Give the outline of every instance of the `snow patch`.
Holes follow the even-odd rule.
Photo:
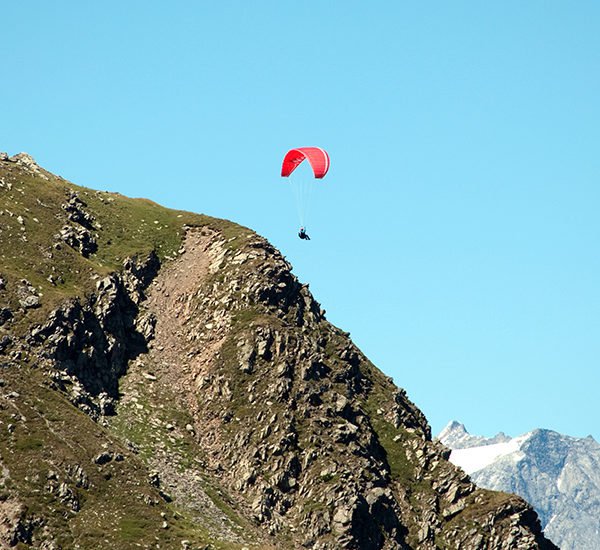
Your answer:
[[[522,459],[525,455],[519,451],[522,445],[532,434],[528,433],[510,440],[506,442],[469,448],[452,450],[450,460],[454,464],[460,467],[469,475],[482,469],[491,464],[500,458],[510,455],[515,455],[511,457],[515,463]]]

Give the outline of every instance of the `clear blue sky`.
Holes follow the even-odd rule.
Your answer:
[[[101,1],[24,1],[3,3],[0,39],[0,150],[30,152],[43,166],[79,184],[153,199],[162,204],[235,220],[267,236],[288,258],[336,324],[351,332],[356,344],[422,408],[437,433],[450,418],[463,421],[472,432],[490,435],[500,430],[515,435],[539,426],[600,440],[600,215],[600,6],[597,2],[517,1],[488,2],[238,1]],[[298,240],[296,213],[291,195],[279,176],[281,159],[287,148],[316,144],[329,150],[333,167],[313,196],[310,244]]]

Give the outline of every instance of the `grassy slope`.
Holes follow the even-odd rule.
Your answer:
[[[92,548],[113,548],[146,547],[160,539],[161,547],[181,547],[181,539],[196,544],[212,542],[218,548],[239,548],[236,544],[218,544],[199,524],[193,524],[175,504],[167,504],[148,482],[148,471],[142,459],[126,449],[121,441],[76,409],[59,394],[47,388],[41,373],[24,358],[15,360],[12,367],[1,372],[5,384],[0,393],[0,462],[9,472],[9,478],[0,485],[0,500],[15,497],[26,506],[30,515],[44,518],[49,533],[61,533],[58,541],[65,547]],[[46,172],[34,173],[12,163],[0,162],[0,276],[7,281],[6,288],[0,291],[0,307],[9,307],[15,315],[14,320],[0,328],[0,335],[24,335],[32,325],[43,321],[51,311],[67,298],[84,297],[94,290],[96,279],[120,268],[125,257],[148,254],[153,249],[163,261],[175,256],[181,245],[185,225],[209,225],[235,234],[238,226],[204,216],[166,209],[150,201],[82,188]],[[54,237],[67,222],[67,213],[60,207],[74,191],[87,206],[85,210],[95,216],[98,252],[86,258]],[[64,482],[76,493],[82,509],[76,514],[48,488],[48,471],[58,472],[58,483]],[[19,307],[19,288],[24,278],[39,291],[42,307],[25,311]],[[79,463],[90,479],[90,489],[77,488],[67,469]],[[91,459],[106,448],[124,455],[126,460],[99,466]],[[14,390],[19,396],[5,397]],[[49,276],[60,282],[54,284],[48,280]]]
[[[66,298],[85,295],[93,290],[95,279],[121,268],[123,260],[129,256],[144,255],[154,249],[163,261],[174,257],[181,245],[185,226],[210,226],[232,236],[245,230],[236,224],[202,215],[168,209],[146,199],[132,199],[119,194],[97,191],[75,185],[61,178],[46,172],[36,174],[10,162],[0,162],[0,195],[0,275],[9,281],[5,291],[0,291],[0,303],[18,309],[17,288],[21,279],[26,279],[42,294],[41,309],[28,312],[26,325],[45,319],[47,314]],[[87,205],[87,209],[95,218],[98,252],[87,258],[54,237],[68,221],[66,212],[60,207],[74,191]],[[63,281],[54,285],[47,280],[50,276]]]
[[[2,439],[1,461],[11,474],[3,489],[3,496],[15,495],[28,508],[28,514],[43,518],[52,539],[66,548],[128,548],[133,542],[148,546],[158,537],[165,544],[170,545],[186,538],[199,541],[193,530],[190,530],[184,517],[167,504],[147,482],[147,474],[142,462],[120,442],[65,400],[62,395],[47,388],[40,373],[33,368],[13,369],[5,373],[5,380],[12,391],[19,393],[19,397],[3,398],[0,418],[3,434],[11,424],[11,431]],[[57,489],[49,492],[51,472],[56,472],[56,485],[64,483],[76,494],[81,506],[79,513],[73,512],[69,503],[61,499]],[[93,458],[105,450],[124,455],[124,461],[113,461],[101,466],[94,463]],[[70,471],[79,464],[89,479],[89,488],[77,487],[76,477]],[[163,529],[165,519],[169,528]]]
[[[175,254],[180,245],[184,224],[199,225],[210,223],[211,219],[203,216],[170,210],[144,199],[130,199],[117,194],[95,191],[79,187],[49,173],[46,180],[12,163],[0,162],[0,178],[6,183],[0,189],[0,274],[9,280],[6,292],[0,296],[2,301],[16,307],[16,287],[19,280],[25,278],[43,294],[41,311],[29,315],[29,322],[44,318],[47,313],[68,296],[82,296],[93,289],[94,280],[120,267],[124,258],[137,254],[145,254],[154,248],[162,259]],[[67,222],[67,215],[61,207],[71,192],[76,192],[96,218],[98,241],[98,252],[87,259],[64,243],[58,248],[54,246],[58,241],[53,238]],[[62,277],[62,282],[54,286],[47,280],[49,276]]]

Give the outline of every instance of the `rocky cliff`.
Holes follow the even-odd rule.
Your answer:
[[[451,422],[439,436],[440,441],[452,448],[451,461],[464,469],[478,486],[519,494],[533,505],[540,517],[545,532],[564,550],[593,550],[600,547],[600,446],[592,437],[584,438],[569,437],[550,430],[535,430],[512,439],[503,434],[489,439],[470,435],[462,424]]]
[[[330,324],[306,285],[299,283],[282,255],[254,232],[225,221],[164,209],[153,203],[77,187],[41,169],[28,155],[0,156],[0,359],[2,363],[0,406],[1,448],[0,539],[5,546],[49,548],[402,548],[555,548],[543,535],[536,514],[520,497],[479,489],[447,460],[449,451],[433,440],[426,419],[407,397],[355,347],[347,334]]]

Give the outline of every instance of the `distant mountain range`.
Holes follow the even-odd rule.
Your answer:
[[[569,437],[550,430],[538,429],[513,438],[501,433],[492,438],[470,435],[463,424],[452,420],[439,435],[438,439],[452,450],[450,461],[464,470],[478,486],[485,488],[514,493],[526,499],[538,513],[546,536],[564,550],[596,550],[600,548],[600,444],[591,437],[583,438]]]

